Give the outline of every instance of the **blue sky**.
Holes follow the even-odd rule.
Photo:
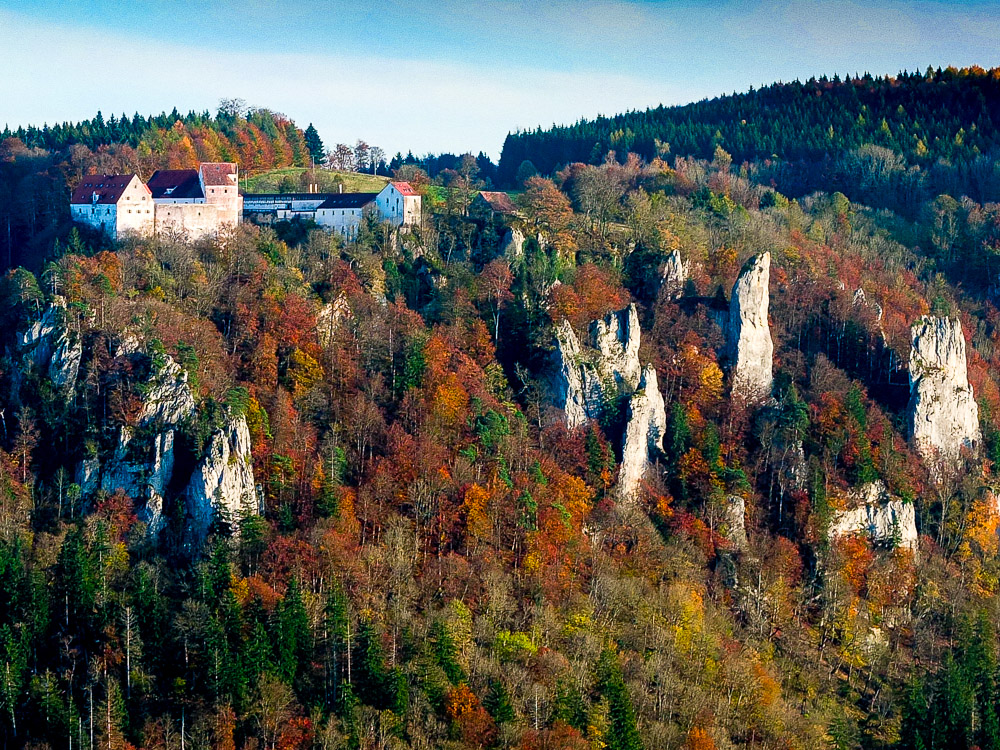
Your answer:
[[[88,0],[80,3],[51,0],[0,1],[0,125],[38,124],[103,114],[214,109],[221,97],[236,97],[286,113],[303,126],[313,121],[328,145],[364,138],[388,151],[485,151],[497,156],[507,131],[661,104],[682,103],[780,80],[857,72],[887,73],[949,65],[1000,66],[1000,3],[979,1],[817,0],[699,2],[694,0],[500,0],[423,2],[284,0]]]

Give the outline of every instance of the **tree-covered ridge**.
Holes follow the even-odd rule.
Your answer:
[[[894,77],[833,77],[773,84],[763,88],[681,106],[663,107],[586,120],[571,125],[511,133],[506,139],[499,166],[500,180],[509,185],[515,181],[520,164],[528,160],[543,174],[573,162],[599,163],[609,150],[622,154],[633,152],[648,159],[667,154],[710,158],[716,146],[725,149],[738,163],[771,159],[821,161],[866,145],[880,145],[904,156],[910,164],[928,166],[939,160],[966,161],[997,151],[1000,119],[1000,70],[975,67],[900,74]]]
[[[146,116],[139,115],[104,118],[101,112],[89,120],[48,125],[20,127],[12,131],[8,126],[0,135],[0,142],[13,138],[28,148],[57,152],[81,146],[95,152],[114,146],[123,147],[126,154],[133,149],[137,160],[137,171],[160,168],[177,169],[197,166],[198,162],[225,161],[238,162],[243,169],[304,166],[309,163],[310,154],[304,133],[288,117],[263,108],[249,108],[238,100],[225,100],[215,116],[208,112],[180,114],[176,108],[169,113]]]
[[[506,227],[467,215],[475,181],[472,156],[419,230],[400,237],[373,222],[353,242],[307,227],[297,234],[249,225],[196,244],[169,237],[97,248],[71,231],[39,274],[16,268],[0,280],[0,596],[0,736],[5,746],[96,748],[230,748],[510,750],[955,747],[997,750],[997,641],[991,618],[1000,599],[996,493],[1000,442],[1000,312],[988,282],[1000,243],[1000,206],[930,201],[910,223],[832,193],[791,200],[736,173],[722,150],[713,159],[573,165],[550,179],[529,178],[512,222],[524,240],[519,250],[504,241]],[[200,548],[185,547],[182,487],[167,486],[160,537],[146,535],[139,503],[117,491],[82,495],[75,471],[83,458],[110,456],[123,427],[134,427],[153,364],[168,355],[186,371],[198,408],[176,431],[184,466],[225,408],[245,415],[264,513],[222,520]],[[548,393],[554,324],[566,321],[577,330],[635,301],[642,329],[641,358],[655,367],[668,415],[662,449],[633,503],[614,494],[626,406],[610,399],[601,419],[571,431]],[[926,313],[959,316],[969,340],[967,372],[978,402],[986,461],[936,483],[905,436],[909,324]],[[774,398],[758,410],[733,397],[717,310],[746,258],[771,252],[770,333],[774,342]],[[879,481],[920,519],[917,549],[828,532],[855,489]],[[61,319],[82,349],[71,397],[18,344],[59,295]],[[689,268],[681,296],[662,293],[663,266],[677,252]],[[730,498],[744,502],[746,543],[736,546]],[[119,345],[127,330],[142,344],[130,354]]]

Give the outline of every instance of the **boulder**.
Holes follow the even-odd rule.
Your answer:
[[[914,506],[890,495],[882,479],[859,486],[849,494],[848,501],[849,509],[836,513],[829,526],[829,538],[857,535],[864,535],[874,544],[882,546],[897,546],[916,551],[918,543]]]
[[[637,387],[629,401],[622,447],[622,458],[618,477],[617,492],[622,500],[633,500],[639,493],[642,480],[653,458],[663,450],[663,438],[666,431],[667,423],[664,400],[658,388],[656,370],[648,364],[643,370]]]
[[[948,469],[954,470],[959,465],[963,449],[975,453],[981,444],[978,408],[972,388],[968,381],[965,342],[960,321],[947,318],[924,316],[914,324],[911,330],[911,350],[909,366],[910,396],[909,406],[910,434],[915,448],[938,479]]]
[[[250,434],[245,417],[241,416],[229,419],[226,425],[212,436],[205,454],[193,473],[186,492],[187,510],[190,521],[190,532],[198,541],[205,538],[214,520],[219,519],[234,526],[243,513],[257,514],[261,512],[252,468]]]
[[[732,290],[726,333],[728,355],[732,365],[733,377],[733,392],[750,402],[759,402],[771,396],[773,346],[768,321],[770,252],[765,252],[750,259],[744,266]]]
[[[679,251],[674,250],[667,257],[661,277],[661,289],[666,298],[672,300],[681,297],[688,277],[688,265],[682,261]]]

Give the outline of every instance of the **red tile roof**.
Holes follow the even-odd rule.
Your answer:
[[[154,199],[166,198],[187,199],[202,198],[204,197],[198,177],[198,171],[193,169],[185,169],[183,170],[159,170],[155,172],[148,182],[148,186]]]
[[[235,186],[237,182],[238,169],[236,163],[201,163],[200,168],[204,185],[209,186]]]
[[[400,181],[394,181],[391,183],[403,196],[417,196],[418,194],[410,184],[411,183]]]
[[[98,195],[96,203],[101,204],[116,204],[120,199],[124,191],[135,175],[130,174],[126,175],[85,175],[80,184],[73,192],[71,199],[71,204],[90,204],[94,203],[93,195]]]
[[[506,214],[515,213],[516,209],[508,194],[504,192],[499,192],[481,191],[480,194],[493,211]]]

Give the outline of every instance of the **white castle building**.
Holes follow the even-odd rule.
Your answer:
[[[421,197],[408,182],[390,182],[378,193],[240,194],[238,187],[239,171],[235,163],[201,163],[198,169],[158,170],[145,185],[137,175],[86,175],[72,195],[70,208],[73,220],[103,231],[115,241],[127,233],[145,236],[177,234],[194,239],[217,234],[225,228],[236,226],[244,217],[259,222],[289,220],[297,217],[314,220],[319,226],[349,238],[357,237],[364,217],[371,214],[396,227],[419,226],[421,219]]]

